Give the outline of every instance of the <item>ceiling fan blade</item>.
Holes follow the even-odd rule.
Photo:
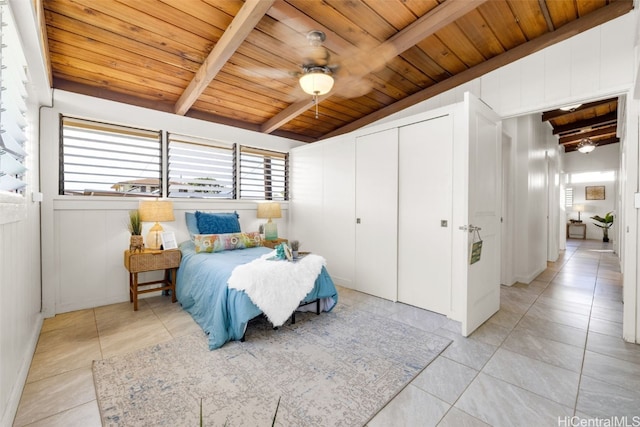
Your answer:
[[[366,95],[368,93],[373,89],[373,83],[368,79],[364,77],[360,77],[348,76],[350,77],[337,78],[336,83],[330,94],[344,98],[355,98]]]

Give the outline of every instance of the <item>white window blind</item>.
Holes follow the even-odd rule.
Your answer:
[[[565,189],[565,207],[572,207],[573,205],[573,189],[572,187],[568,187],[566,188]]]
[[[288,200],[288,153],[275,152],[246,146],[241,146],[240,151],[240,199],[246,199],[269,200]]]
[[[73,195],[141,196],[160,196],[162,192],[161,157],[161,132],[108,124],[67,117],[61,117],[62,136],[61,141],[60,172],[60,194]]]
[[[26,186],[24,175],[26,171],[25,162],[26,152],[24,147],[27,140],[27,122],[26,118],[27,108],[26,102],[28,95],[26,86],[27,82],[27,75],[26,60],[23,54],[16,27],[7,5],[3,5],[0,1],[0,190],[18,192]]]
[[[235,199],[235,145],[197,138],[174,134],[168,134],[168,189],[169,197],[202,198]]]

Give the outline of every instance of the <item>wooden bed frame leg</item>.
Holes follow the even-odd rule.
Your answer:
[[[320,307],[320,299],[319,299],[315,302],[317,302],[317,307],[316,314],[319,315],[320,315],[321,312]]]
[[[291,323],[294,324],[295,324],[296,320],[295,319],[295,311],[294,311],[291,316]]]

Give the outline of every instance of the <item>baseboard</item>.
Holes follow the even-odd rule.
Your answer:
[[[535,272],[529,274],[525,276],[520,276],[516,275],[515,279],[517,283],[518,282],[528,284],[530,283],[537,277],[547,269],[543,268]]]
[[[339,277],[340,276],[335,276],[330,274],[330,276],[336,285],[351,289],[354,289],[353,283],[351,279]]]
[[[23,363],[19,371],[17,379],[13,386],[4,412],[0,423],[0,427],[11,427],[13,423],[18,407],[20,400],[26,381],[30,367],[31,362],[33,357],[42,327],[44,317],[43,317],[42,313],[39,313],[35,322],[34,329],[31,334],[30,342],[23,359]]]

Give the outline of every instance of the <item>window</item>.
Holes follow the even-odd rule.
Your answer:
[[[235,199],[235,145],[222,143],[179,135],[169,134],[168,139],[168,193],[170,197],[206,198]]]
[[[26,100],[28,96],[26,88],[27,80],[26,61],[24,57],[18,37],[17,30],[7,6],[0,3],[0,80],[1,84],[0,93],[0,190],[19,192],[26,186],[24,175],[26,171],[25,164],[25,158],[27,154],[24,148],[27,140]]]
[[[573,205],[573,189],[572,187],[568,187],[566,188],[565,189],[565,207],[572,207]]]
[[[597,171],[595,172],[588,172],[572,173],[570,176],[570,181],[572,184],[581,183],[606,182],[611,182],[615,181],[616,177],[616,171]]]
[[[163,146],[162,131],[148,130],[65,116],[61,116],[59,175],[59,195],[83,195],[188,198],[273,200],[278,201],[288,200],[288,154],[245,146],[237,148],[236,144],[170,133],[166,134],[166,147]]]
[[[61,129],[60,184],[59,194],[73,195],[144,196],[162,196],[161,159],[161,131],[151,131],[90,121],[67,117],[62,117]]]
[[[240,151],[240,199],[246,199],[269,200],[288,200],[288,157],[287,153],[275,152],[251,147],[241,146]]]

